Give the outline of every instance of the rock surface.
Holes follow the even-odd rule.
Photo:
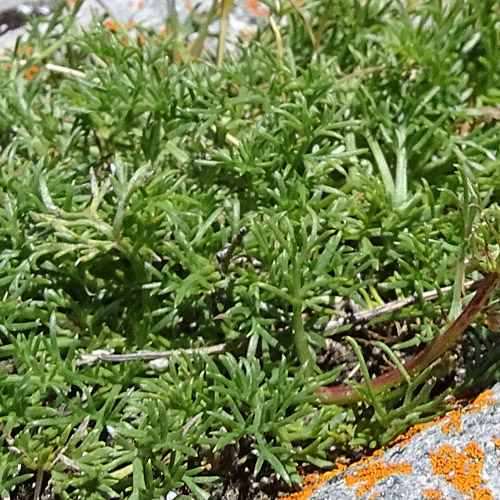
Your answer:
[[[126,23],[133,21],[139,24],[160,30],[163,26],[168,15],[175,10],[181,20],[185,20],[193,9],[200,13],[208,12],[212,5],[212,0],[203,0],[193,3],[189,0],[84,0],[78,15],[78,21],[83,25],[88,24],[93,15],[101,15],[107,11],[117,17],[121,22]],[[25,14],[50,15],[50,7],[56,4],[56,0],[2,0],[0,6],[0,50],[13,46],[18,36],[22,36],[26,29],[24,25]],[[235,0],[231,13],[227,39],[229,44],[235,44],[240,36],[249,36],[257,27],[259,23],[266,22],[269,11],[265,6],[256,0]],[[218,25],[216,21],[210,30],[213,34],[218,32]],[[214,39],[208,41],[209,46],[214,47]]]
[[[372,456],[357,463],[338,473],[332,472],[317,478],[317,484],[297,495],[296,499],[325,500],[400,500],[491,500],[500,499],[500,475],[499,471],[500,453],[500,384],[496,384],[493,389],[485,392],[465,408],[452,411],[443,417],[421,427],[415,427],[385,450],[380,450]],[[326,479],[319,488],[318,483]]]

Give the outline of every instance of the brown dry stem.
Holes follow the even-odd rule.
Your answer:
[[[460,337],[463,332],[470,324],[483,307],[500,282],[500,272],[492,271],[485,276],[472,299],[463,310],[459,317],[434,341],[404,364],[404,369],[410,376],[420,372],[445,353]],[[344,405],[361,401],[360,395],[350,385],[341,385],[339,386],[329,386],[318,388],[317,393],[325,397],[322,402],[330,404]],[[371,385],[375,394],[380,393],[403,382],[405,378],[402,372],[396,368],[372,380]],[[367,387],[364,382],[361,387]]]

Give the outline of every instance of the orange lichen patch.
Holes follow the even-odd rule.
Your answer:
[[[441,428],[444,433],[447,434],[453,430],[455,430],[459,433],[463,432],[462,431],[462,422],[461,424],[462,412],[459,410],[453,410],[446,415],[446,420],[443,424]]]
[[[32,66],[25,71],[23,78],[26,81],[31,81],[38,72],[39,72],[40,68],[37,66]]]
[[[426,489],[421,491],[424,496],[425,500],[444,500],[443,497],[443,493],[441,489]]]
[[[304,477],[302,482],[303,484],[303,489],[299,492],[293,494],[284,498],[279,499],[282,500],[305,500],[309,499],[310,495],[325,482],[338,474],[347,468],[347,466],[342,464],[336,464],[337,468],[331,471],[329,471],[323,474],[316,473],[310,474]]]
[[[371,490],[378,482],[390,476],[397,474],[411,474],[412,470],[411,464],[407,462],[392,464],[387,465],[383,459],[382,460],[378,460],[356,470],[352,473],[346,473],[344,476],[344,480],[347,486],[352,487],[357,486],[356,491],[356,496],[360,497]]]
[[[137,4],[137,8],[139,9],[143,9],[145,6],[144,2],[143,1],[139,1]]]
[[[145,43],[146,40],[145,36],[139,33],[138,36],[138,40],[139,44],[141,44]]]
[[[410,428],[404,433],[398,436],[389,443],[388,448],[397,444],[400,447],[402,447],[409,443],[412,438],[423,430],[427,428],[433,427],[441,423],[442,421],[447,419],[449,414],[447,414],[442,416],[438,417],[431,421],[423,423],[416,424]],[[458,405],[460,402],[454,398],[451,398],[450,405],[453,401]]]
[[[405,446],[415,435],[419,433],[426,428],[435,426],[439,422],[433,421],[425,423],[417,424],[410,428],[404,433],[399,436],[392,441],[389,445],[390,446],[397,444],[400,448],[401,447]]]
[[[494,398],[494,391],[490,389],[485,391],[477,396],[475,400],[471,404],[468,408],[471,407],[470,411],[474,410],[474,412],[479,411],[488,406],[498,403],[498,399]]]
[[[498,400],[492,397],[495,393],[491,390],[487,390],[476,397],[474,401],[462,409],[452,411],[443,417],[441,418],[445,421],[442,426],[443,433],[448,433],[454,429],[461,433],[462,431],[461,418],[463,414],[470,413],[477,413],[486,407],[492,404],[496,404]]]
[[[488,488],[481,488],[474,491],[471,497],[471,500],[495,500],[491,492]]]
[[[462,431],[461,418],[463,414],[470,413],[477,413],[489,405],[497,403],[498,399],[492,398],[495,392],[488,390],[477,396],[475,400],[465,407],[454,410],[430,422],[422,424],[418,424],[412,427],[405,433],[398,437],[390,443],[390,445],[397,444],[401,447],[407,444],[413,436],[417,434],[425,428],[434,426],[442,423],[442,429],[444,433],[448,433],[454,429],[459,433]]]
[[[262,6],[261,2],[257,0],[248,0],[245,2],[245,6],[251,11],[253,16],[256,17],[267,17],[269,14],[269,9]]]
[[[369,500],[373,500],[380,496],[380,492],[374,492],[376,493],[372,493],[369,497]]]
[[[31,46],[23,44],[19,44],[17,48],[16,55],[21,56],[32,55],[34,51],[34,50],[33,46]]]
[[[372,455],[370,456],[365,457],[356,462],[356,465],[359,465],[370,461],[373,459],[378,457],[382,455],[387,447],[383,447],[374,451]]]
[[[491,441],[498,447],[496,448],[500,448],[500,438],[492,438]]]
[[[108,29],[111,31],[118,31],[118,25],[113,21],[109,19],[107,19],[103,21],[103,25]]]
[[[129,30],[133,28],[136,24],[137,23],[133,20],[130,21],[125,24],[125,27]]]
[[[196,9],[195,8],[193,4],[192,4],[190,0],[183,0],[183,2],[188,10],[191,12]]]
[[[446,481],[462,493],[468,494],[472,494],[479,489],[484,481],[481,476],[482,469],[484,464],[484,453],[479,447],[477,442],[473,441],[465,447],[463,452],[458,452],[451,445],[447,444],[443,445],[437,452],[430,452],[429,456],[434,475],[440,475],[444,476]]]

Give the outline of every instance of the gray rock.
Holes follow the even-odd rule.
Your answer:
[[[500,450],[500,384],[496,384],[492,391],[485,392],[465,409],[454,411],[427,426],[414,436],[393,445],[382,453],[358,464],[354,464],[325,483],[312,493],[309,500],[367,500],[376,499],[397,500],[401,499],[414,500],[438,499],[463,500],[478,499],[489,500],[500,499],[500,476],[499,472]]]
[[[182,21],[189,17],[190,12],[194,7],[198,13],[208,12],[212,5],[212,0],[201,0],[197,2],[189,0],[84,0],[78,15],[78,22],[84,26],[88,24],[94,15],[101,15],[107,11],[117,17],[121,22],[126,23],[133,21],[139,24],[159,30],[163,27],[166,19],[174,10]],[[55,4],[57,0],[2,0],[0,7],[0,50],[13,46],[17,38],[25,33],[25,15],[33,15],[50,16],[50,7]],[[234,47],[240,35],[247,37],[256,30],[258,23],[266,23],[268,11],[265,6],[254,0],[235,0],[231,12],[227,38],[229,46]],[[210,48],[215,50],[215,41],[213,37],[207,41]],[[211,33],[218,33],[218,21],[210,29]]]

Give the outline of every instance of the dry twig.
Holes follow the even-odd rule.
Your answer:
[[[367,322],[375,318],[384,314],[394,312],[414,303],[421,299],[427,301],[431,301],[435,299],[440,295],[444,295],[452,290],[453,286],[448,286],[440,289],[439,291],[433,290],[425,292],[420,295],[416,293],[408,297],[394,301],[388,303],[368,310],[361,311],[345,317],[332,319],[325,325],[324,330],[329,331],[334,330],[345,325],[355,325],[361,323]],[[466,290],[474,290],[482,280],[471,280],[463,284]]]
[[[385,64],[366,68],[360,68],[349,74],[337,80],[336,85],[340,85],[350,80],[358,77],[367,75],[378,71],[382,71],[388,68]]]
[[[168,359],[176,356],[185,355],[191,356],[203,354],[211,355],[223,353],[226,349],[226,344],[219,344],[203,348],[181,349],[177,349],[166,351],[156,351],[142,350],[125,354],[113,354],[112,352],[104,350],[95,350],[87,354],[82,354],[77,362],[77,366],[91,364],[97,362],[110,362],[115,363],[141,360],[148,361],[154,361],[160,359]]]

